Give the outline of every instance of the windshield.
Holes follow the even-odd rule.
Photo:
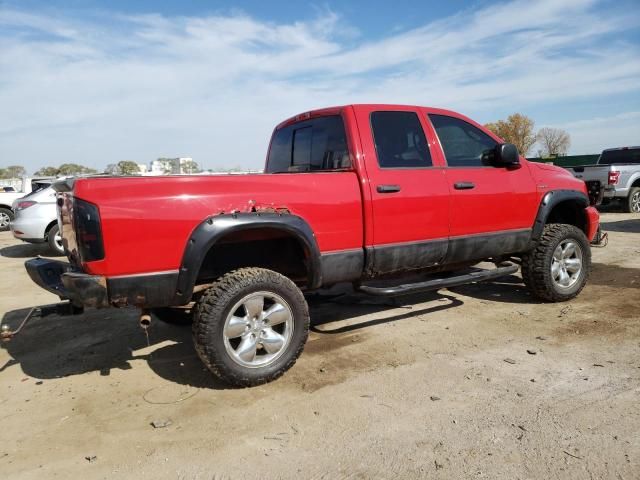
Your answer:
[[[610,150],[603,151],[598,161],[598,164],[606,165],[617,164],[640,164],[640,147],[638,148],[633,148]]]

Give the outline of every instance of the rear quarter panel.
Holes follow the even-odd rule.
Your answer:
[[[92,178],[76,180],[74,196],[98,205],[100,212],[105,253],[104,260],[88,263],[82,266],[90,273],[111,276],[165,271],[179,268],[186,243],[193,229],[210,216],[234,212],[249,212],[253,209],[282,208],[305,219],[315,233],[319,248],[323,253],[362,247],[363,229],[360,190],[355,172],[333,172],[325,173],[267,174],[216,176],[130,177]]]
[[[611,170],[616,170],[620,171],[620,178],[618,183],[617,188],[622,188],[628,190],[632,186],[634,182],[640,178],[640,164],[638,165],[629,165],[613,166]]]

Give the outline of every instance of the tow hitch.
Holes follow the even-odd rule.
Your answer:
[[[43,318],[50,315],[55,314],[62,316],[80,314],[83,312],[83,308],[76,307],[70,302],[59,302],[61,303],[51,304],[34,307],[27,314],[20,324],[15,330],[11,330],[8,324],[2,324],[0,327],[0,338],[3,342],[7,342],[21,332],[22,330],[31,319],[35,317]]]
[[[608,234],[607,232],[603,232],[599,226],[598,229],[591,243],[592,246],[599,247],[606,247],[608,243]]]

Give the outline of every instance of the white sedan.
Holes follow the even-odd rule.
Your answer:
[[[35,243],[47,242],[52,251],[59,254],[64,254],[61,237],[57,221],[56,198],[56,191],[50,186],[31,193],[13,202],[14,219],[9,223],[14,236],[15,237],[26,242]]]

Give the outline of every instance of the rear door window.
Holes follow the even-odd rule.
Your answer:
[[[474,167],[491,166],[490,160],[497,143],[494,139],[476,127],[465,121],[451,116],[430,114],[429,118],[437,134],[449,167]]]
[[[380,111],[371,113],[371,126],[378,159],[378,163],[381,168],[408,168],[431,167],[432,161],[426,138],[418,116],[415,112],[393,111]]]
[[[351,163],[342,116],[334,115],[304,121],[282,128],[275,132],[269,152],[266,173],[299,172],[337,170],[351,168]]]
[[[602,153],[598,162],[598,164],[606,165],[619,164],[640,164],[640,148],[627,148],[625,149],[607,150]]]

